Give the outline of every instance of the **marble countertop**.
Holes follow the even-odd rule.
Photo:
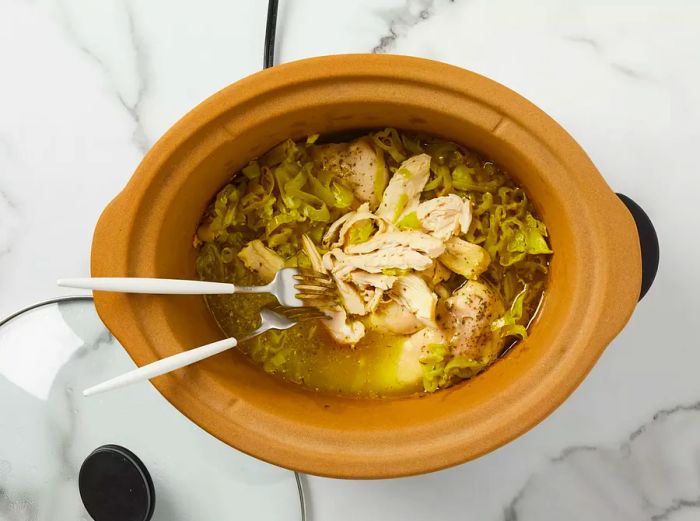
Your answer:
[[[697,155],[700,132],[700,3],[693,0],[595,0],[522,2],[515,0],[367,0],[355,1],[283,0],[279,6],[278,63],[316,55],[350,52],[391,52],[437,59],[482,73],[516,90],[548,112],[578,140],[615,190],[630,195],[649,212],[660,237],[662,261],[656,282],[629,323],[578,390],[556,412],[523,437],[486,456],[462,466],[424,476],[386,481],[345,481],[307,477],[310,520],[419,520],[431,518],[517,521],[700,520],[700,343],[694,329],[700,314],[700,276],[696,268],[700,254],[695,212],[700,189]],[[100,211],[123,186],[150,145],[184,113],[213,92],[261,68],[266,1],[256,0],[183,2],[116,0],[1,0],[0,15],[0,317],[35,301],[66,293],[53,286],[58,276],[87,275],[91,234]]]

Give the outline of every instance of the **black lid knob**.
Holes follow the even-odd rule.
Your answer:
[[[81,467],[79,475],[79,490],[85,508],[95,521],[150,521],[155,505],[155,494],[152,480],[145,466],[138,457],[126,448],[116,445],[105,445],[96,449],[86,458]]]

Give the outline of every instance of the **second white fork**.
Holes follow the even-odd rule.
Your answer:
[[[147,380],[187,366],[235,347],[240,343],[272,329],[279,330],[285,330],[302,321],[325,318],[323,313],[313,308],[292,308],[281,306],[270,306],[260,309],[261,324],[256,330],[238,340],[232,337],[181,352],[145,365],[91,387],[83,391],[83,396],[90,396]]]

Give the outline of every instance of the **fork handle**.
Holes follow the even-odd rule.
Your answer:
[[[110,277],[99,277],[97,278],[66,278],[57,280],[57,286],[73,288],[117,292],[155,294],[231,294],[244,289],[228,283],[174,279],[152,278]],[[250,292],[251,288],[245,287],[246,292]]]
[[[227,338],[173,355],[156,361],[123,374],[84,390],[83,395],[88,396],[123,387],[130,384],[144,381],[184,367],[237,346],[238,341],[234,338]]]

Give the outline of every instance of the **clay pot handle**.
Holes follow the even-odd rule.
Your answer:
[[[659,262],[659,244],[656,231],[649,217],[637,203],[623,194],[618,193],[617,195],[631,213],[637,227],[641,250],[642,264],[642,279],[639,300],[643,298],[651,287],[657,273]]]

